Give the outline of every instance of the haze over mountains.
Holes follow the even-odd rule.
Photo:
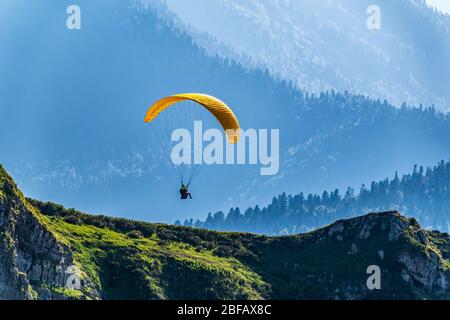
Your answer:
[[[273,196],[280,193],[318,192],[351,186],[358,187],[362,183],[409,171],[414,164],[431,165],[450,156],[450,118],[426,105],[413,109],[406,106],[399,109],[382,100],[378,101],[344,91],[345,87],[315,96],[298,90],[293,82],[275,80],[269,73],[257,69],[251,70],[232,60],[212,56],[197,46],[194,39],[184,31],[179,19],[163,5],[144,7],[120,0],[79,1],[83,16],[82,31],[70,31],[65,28],[66,3],[15,1],[1,1],[0,38],[0,120],[0,161],[16,178],[20,187],[30,196],[44,200],[50,200],[89,212],[109,214],[144,220],[171,222],[177,219],[202,218],[209,212],[228,209],[234,206],[244,207],[269,204]],[[219,97],[232,106],[244,128],[279,128],[281,137],[280,173],[272,177],[260,177],[258,166],[226,166],[205,168],[193,185],[194,201],[180,202],[178,198],[178,178],[155,146],[152,132],[142,121],[148,106],[160,97],[179,92],[205,92]],[[428,84],[431,75],[425,72],[418,79]],[[428,70],[428,65],[419,60],[415,67]],[[444,83],[447,74],[436,77]],[[439,33],[431,41],[438,41],[443,33]],[[418,89],[417,96],[425,93]]]
[[[396,175],[391,179],[386,179],[368,184],[364,184],[357,190],[350,187],[345,190],[339,190],[325,191],[321,194],[303,193],[292,195],[281,194],[273,198],[271,204],[265,207],[257,206],[253,208],[232,208],[225,214],[221,211],[211,214],[203,221],[191,219],[184,222],[184,226],[189,226],[213,230],[247,232],[272,235],[278,235],[304,233],[330,224],[339,219],[352,217],[370,212],[396,209],[411,217],[416,218],[422,226],[426,228],[446,232],[450,231],[450,226],[448,212],[450,212],[450,162],[442,161],[432,168],[427,168],[415,166],[411,173],[401,176]],[[180,220],[176,224],[181,225]]]
[[[442,110],[449,110],[450,93],[446,86],[450,78],[450,16],[435,11],[426,4],[425,0],[373,1],[368,0],[290,1],[269,0],[265,1],[239,0],[199,0],[189,1],[165,0],[170,9],[175,12],[190,33],[210,54],[231,57],[247,66],[255,66],[269,69],[275,76],[291,80],[304,90],[316,93],[333,88],[341,91],[348,90],[354,93],[361,93],[374,98],[385,99],[397,106],[404,102],[411,104],[435,104]],[[379,5],[381,16],[381,30],[369,30],[366,23],[369,16],[366,9],[373,4]]]

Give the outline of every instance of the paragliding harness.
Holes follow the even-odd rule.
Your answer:
[[[189,185],[189,183],[186,185],[185,186],[182,180],[181,185],[181,187],[179,191],[181,196],[181,199],[184,200],[188,199],[189,196],[189,199],[192,199],[192,196],[188,189]]]

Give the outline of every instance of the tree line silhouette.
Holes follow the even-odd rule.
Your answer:
[[[339,219],[351,217],[374,211],[397,210],[408,216],[415,217],[425,227],[445,231],[449,231],[450,193],[450,162],[441,161],[434,168],[414,166],[412,173],[399,177],[398,173],[391,179],[385,179],[377,182],[373,181],[369,187],[363,184],[357,193],[351,186],[343,193],[337,189],[331,192],[325,191],[321,194],[305,194],[289,195],[283,193],[273,198],[272,203],[265,207],[256,206],[241,212],[240,207],[232,208],[226,215],[222,212],[210,213],[205,221],[191,219],[184,221],[183,225],[214,230],[248,232],[268,234],[288,234],[306,232],[333,222]],[[180,220],[175,223],[181,225]]]

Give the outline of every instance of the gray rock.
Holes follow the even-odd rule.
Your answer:
[[[330,227],[328,232],[328,236],[332,237],[334,233],[342,233],[344,230],[344,226],[342,222],[338,222]]]
[[[436,282],[439,287],[445,290],[448,288],[448,280],[444,272],[440,271],[438,274],[438,277]]]
[[[415,239],[418,240],[421,244],[428,245],[429,243],[428,237],[423,229],[420,229],[419,231],[414,234]]]
[[[370,234],[371,234],[371,230],[373,227],[373,223],[369,222],[365,224],[364,224],[360,230],[357,236],[357,239],[359,239],[363,240],[369,238]]]
[[[65,287],[65,281],[66,277],[65,270],[74,263],[71,250],[59,241],[45,225],[41,223],[29,205],[19,198],[15,185],[7,184],[2,187],[8,189],[8,197],[1,197],[0,206],[0,299],[14,300],[33,299],[46,299],[65,298],[60,296],[56,296],[51,289]],[[96,300],[100,297],[96,288],[92,286],[92,283],[88,282],[89,288],[86,288],[86,297]],[[0,196],[2,191],[0,188]]]
[[[354,242],[351,246],[350,250],[346,253],[349,255],[353,255],[358,253],[359,251],[359,250],[356,244]]]
[[[409,253],[404,252],[398,257],[398,261],[404,264],[406,272],[408,273],[410,277],[422,285],[427,290],[431,291],[436,284],[437,286],[439,281],[442,285],[443,283],[440,276],[438,275],[439,261],[438,257],[433,253],[429,253],[429,258],[424,254],[420,254],[413,256]]]
[[[388,236],[388,241],[390,242],[394,241],[398,241],[399,238],[402,232],[402,231],[401,227],[397,224],[392,224],[390,228],[390,230]]]
[[[404,269],[402,269],[401,274],[402,279],[406,282],[409,283],[411,280],[411,278],[407,271]]]

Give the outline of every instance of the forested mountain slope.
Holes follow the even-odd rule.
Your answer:
[[[340,91],[348,90],[353,93],[362,93],[373,98],[386,99],[398,106],[405,101],[410,104],[435,104],[442,110],[450,110],[450,96],[445,84],[450,82],[450,39],[450,17],[428,7],[425,0],[380,0],[375,3],[370,0],[348,0],[314,1],[304,0],[288,1],[268,0],[262,1],[240,0],[195,0],[189,1],[163,0],[179,18],[181,27],[188,31],[198,43],[207,49],[210,54],[232,58],[248,66],[267,68],[277,77],[290,80],[304,90],[317,93],[335,88]],[[379,8],[381,29],[369,30],[366,22],[374,13],[373,4]]]
[[[269,202],[275,194],[283,192],[296,194],[303,190],[314,193],[350,186],[357,188],[362,182],[382,179],[398,170],[400,174],[408,172],[415,163],[430,165],[449,157],[450,143],[450,118],[426,105],[396,109],[389,102],[375,100],[345,92],[330,91],[313,95],[297,90],[291,82],[274,80],[265,70],[249,70],[233,60],[210,56],[195,44],[193,39],[158,9],[131,6],[130,2],[119,0],[79,1],[83,21],[82,30],[66,30],[65,21],[67,17],[65,4],[46,1],[35,2],[6,0],[1,2],[0,9],[5,18],[0,20],[0,28],[5,31],[0,36],[0,119],[4,119],[0,129],[0,161],[13,173],[22,189],[32,197],[53,201],[89,212],[103,213],[149,221],[173,222],[177,219],[200,218],[207,213],[239,206],[243,208]],[[151,126],[142,123],[145,112],[151,103],[164,96],[180,92],[203,92],[219,97],[232,107],[244,129],[280,129],[280,170],[276,176],[261,177],[259,165],[219,166],[205,166],[191,187],[195,200],[188,203],[178,201],[179,179],[174,169],[168,165],[169,153],[162,153]],[[193,124],[181,122],[173,127],[192,129]],[[171,109],[170,114],[177,114],[179,109]],[[379,155],[386,155],[381,162]]]
[[[367,186],[363,184],[360,189],[355,191],[351,186],[344,191],[337,190],[331,191],[325,191],[321,194],[303,194],[289,195],[285,193],[273,198],[272,203],[265,207],[256,206],[242,211],[238,208],[232,208],[226,216],[222,211],[213,214],[209,214],[205,221],[201,221],[192,219],[184,221],[184,225],[215,230],[249,232],[268,234],[292,234],[309,231],[321,227],[338,219],[348,218],[369,212],[388,210],[398,210],[410,217],[415,217],[424,227],[449,232],[450,192],[450,162],[441,161],[437,166],[426,168],[415,166],[412,173],[400,176],[396,173],[393,178],[371,183]],[[178,220],[177,224],[182,224]]]

